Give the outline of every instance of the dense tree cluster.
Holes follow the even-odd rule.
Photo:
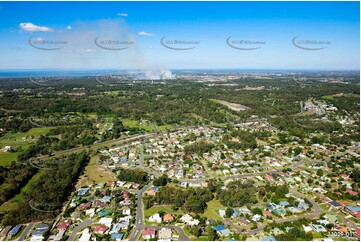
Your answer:
[[[257,138],[258,137],[258,133],[254,132],[255,133],[244,130],[235,130],[230,133],[231,134],[224,135],[223,139],[224,143],[229,147],[227,148],[236,149],[249,149],[247,148],[253,149],[257,147],[256,137]],[[260,133],[264,136],[260,136],[266,138],[267,137],[267,133]],[[237,141],[231,140],[235,138]]]
[[[147,183],[149,179],[148,174],[148,173],[143,170],[139,169],[127,169],[119,168],[117,171],[117,178],[121,181],[125,181],[132,182],[136,183],[143,184]]]
[[[239,207],[243,206],[247,204],[253,204],[257,202],[257,199],[255,195],[257,191],[257,190],[252,181],[243,181],[237,180],[231,182],[227,184],[226,189],[219,189],[217,192],[217,198],[221,203],[222,205],[226,206],[235,207]]]
[[[32,180],[28,185],[29,187],[26,191],[22,193],[22,199],[17,203],[16,208],[5,214],[1,222],[6,225],[12,225],[34,221],[40,221],[56,217],[63,205],[74,188],[73,184],[77,181],[80,174],[83,170],[89,160],[89,156],[83,152],[80,154],[72,154],[59,160],[58,163],[57,169],[39,170],[37,175],[37,179]]]
[[[0,205],[11,198],[15,196],[20,190],[31,178],[38,170],[27,162],[19,163],[21,162],[15,163],[15,162],[7,166],[0,166]]]
[[[207,189],[199,188],[195,189],[191,188],[184,190],[180,188],[173,187],[169,187],[165,186],[160,189],[156,194],[154,202],[161,204],[173,205],[178,208],[183,208],[185,211],[190,212],[199,213],[203,213],[207,206],[206,203],[214,198],[212,192]]]
[[[185,146],[184,152],[187,154],[192,154],[196,153],[201,155],[204,153],[210,152],[214,147],[214,144],[207,142],[203,140],[199,140],[201,141]]]
[[[163,176],[154,179],[153,181],[153,185],[158,186],[164,186],[168,183],[170,179],[166,176],[168,175],[161,175]]]

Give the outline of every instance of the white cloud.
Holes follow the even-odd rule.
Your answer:
[[[71,30],[72,28],[71,24],[70,26],[69,24],[66,28],[67,30]]]
[[[129,15],[126,13],[119,13],[116,15],[123,17],[127,17]]]
[[[39,32],[37,31],[44,32],[49,32],[53,31],[53,29],[48,27],[42,26],[38,26],[29,22],[25,23],[21,23],[19,24],[20,28],[26,31],[33,32]]]
[[[72,50],[72,52],[79,53],[94,53],[97,51],[94,49],[87,48],[89,49],[76,49]]]
[[[138,33],[138,35],[147,36],[152,36],[155,34],[144,32],[146,31],[142,31]]]

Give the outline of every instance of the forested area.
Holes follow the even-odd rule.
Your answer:
[[[186,190],[180,188],[172,187],[164,186],[166,187],[161,187],[154,197],[147,196],[144,198],[144,202],[146,209],[150,207],[155,203],[160,204],[171,205],[178,209],[182,209],[187,212],[203,213],[208,205],[206,203],[214,198],[214,196],[210,189],[202,188],[190,188]]]
[[[222,205],[229,207],[241,207],[245,205],[252,204],[256,203],[257,201],[256,195],[257,191],[257,188],[256,188],[251,180],[245,182],[238,180],[230,182],[226,185],[227,189],[218,189],[216,198],[220,201]]]
[[[17,162],[19,163],[14,163],[8,166],[0,166],[0,205],[16,195],[20,190],[31,178],[38,170],[27,162]]]
[[[14,225],[34,221],[38,221],[55,218],[62,207],[64,202],[66,202],[70,194],[74,188],[74,184],[77,180],[83,169],[89,161],[89,156],[83,152],[80,154],[73,154],[58,160],[58,165],[55,169],[41,170],[38,171],[37,178],[28,184],[28,189],[22,193],[22,199],[16,203],[16,207],[4,215],[1,222],[6,225]]]
[[[117,171],[117,178],[121,181],[125,181],[132,182],[136,183],[143,184],[147,183],[149,179],[148,173],[143,170],[139,169],[128,169],[118,168]]]
[[[95,113],[99,115],[119,115],[123,118],[128,118],[137,120],[144,119],[150,120],[158,124],[203,123],[213,122],[218,123],[246,118],[255,115],[262,117],[276,116],[285,117],[299,113],[299,102],[311,97],[318,99],[341,93],[346,95],[327,97],[328,102],[332,103],[342,112],[349,112],[357,110],[358,105],[359,89],[356,84],[347,84],[312,82],[308,85],[300,88],[300,84],[293,81],[275,78],[268,80],[246,79],[231,81],[238,87],[220,86],[209,87],[204,84],[185,80],[177,80],[169,81],[164,84],[135,84],[131,86],[112,87],[108,86],[100,86],[88,79],[77,78],[72,82],[66,82],[62,85],[56,85],[52,89],[36,86],[29,86],[30,94],[6,91],[0,99],[0,107],[4,109],[22,111],[21,113],[14,113],[18,118],[18,125],[13,125],[2,119],[2,126],[7,127],[7,130],[24,130],[31,127],[27,119],[32,116],[56,116],[60,114],[79,113],[79,120],[84,120],[84,115]],[[223,100],[248,106],[250,110],[239,112],[234,111],[210,99]],[[294,122],[282,122],[275,117],[274,124],[287,129]],[[263,85],[264,89],[249,91],[244,88],[249,87],[258,87]],[[63,122],[62,118],[49,118],[54,124]],[[3,115],[7,115],[4,111],[0,111]]]

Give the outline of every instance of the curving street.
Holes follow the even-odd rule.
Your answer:
[[[92,225],[93,221],[94,220],[89,219],[85,219],[85,220],[75,227],[68,239],[68,241],[75,241],[76,235],[81,231],[87,227],[91,225]]]

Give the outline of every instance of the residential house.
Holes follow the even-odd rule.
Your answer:
[[[147,240],[155,238],[156,234],[156,231],[154,229],[150,229],[148,228],[144,230],[143,229],[142,236],[144,239],[149,239]]]
[[[154,215],[150,216],[148,220],[151,222],[160,223],[162,222],[162,219],[158,213],[155,214],[152,214]]]
[[[168,228],[162,228],[162,229],[158,231],[158,236],[159,240],[168,241],[170,241],[172,238],[172,230]]]
[[[275,228],[271,230],[271,233],[275,235],[276,236],[282,234],[284,234],[284,231],[283,231],[278,228]]]
[[[88,202],[89,203],[84,203],[80,204],[77,208],[77,210],[81,210],[90,208],[92,205],[92,203]]]
[[[239,211],[244,215],[245,215],[249,214],[250,216],[251,212],[247,207],[243,207],[245,208],[240,208]]]
[[[65,230],[71,225],[71,221],[68,221],[64,222],[59,222],[57,225],[57,229],[60,230]]]
[[[328,231],[321,225],[319,224],[311,224],[310,227],[315,231],[319,233]]]
[[[94,233],[96,234],[100,234],[102,235],[106,233],[109,228],[107,226],[101,225],[96,227],[95,226]]]
[[[259,222],[261,218],[261,215],[257,214],[255,214],[252,218],[251,220],[257,222]]]
[[[299,203],[297,207],[299,209],[305,211],[309,209],[309,205],[302,199],[298,199]]]
[[[99,220],[99,224],[101,224],[107,226],[108,228],[111,227],[112,223],[112,218],[104,217],[103,217]]]
[[[95,208],[90,208],[92,209],[89,209],[85,211],[85,215],[90,218],[92,218],[95,214]]]
[[[2,240],[6,237],[8,233],[11,229],[11,226],[7,226],[1,230],[0,233],[0,240]]]
[[[8,232],[8,236],[12,236],[10,237],[17,235],[19,232],[22,226],[21,225],[17,225],[15,226]]]
[[[219,213],[220,217],[224,218],[226,215],[226,210],[219,210]]]
[[[166,222],[171,222],[175,219],[174,218],[171,214],[165,214],[163,217],[163,221]]]
[[[114,233],[111,235],[111,239],[117,241],[121,241],[123,239],[124,235],[123,233]]]
[[[345,210],[353,216],[355,217],[358,215],[356,214],[360,212],[360,207],[356,206],[352,206],[348,205],[349,206],[345,206]]]
[[[280,204],[282,207],[286,207],[290,205],[288,201],[281,201]]]
[[[80,238],[79,237],[79,241],[90,241],[91,234],[88,228],[84,229]]]
[[[269,236],[264,238],[260,241],[277,241],[277,239],[273,236]]]
[[[184,215],[179,219],[186,224],[191,225],[189,226],[197,225],[199,224],[199,220],[195,219],[193,219],[191,215],[187,214]]]
[[[267,217],[273,217],[273,215],[270,211],[266,210],[262,213]]]
[[[338,218],[335,216],[331,214],[325,214],[324,217],[328,222],[334,224],[338,222]]]
[[[242,225],[246,226],[251,222],[244,217],[242,217],[239,219],[239,223]]]

